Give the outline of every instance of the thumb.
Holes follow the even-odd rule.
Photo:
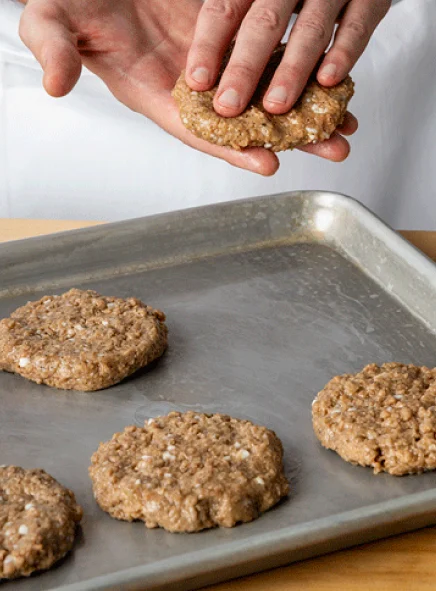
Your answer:
[[[75,37],[69,29],[66,17],[54,5],[48,5],[44,2],[34,2],[27,5],[22,15],[20,22],[19,34],[23,42],[32,52],[44,70],[43,85],[48,94],[55,97],[60,97],[69,93],[74,87],[80,76],[82,64]]]

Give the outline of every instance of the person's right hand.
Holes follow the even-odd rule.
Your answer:
[[[293,12],[299,9],[299,14],[291,30],[284,55],[274,74],[263,100],[265,109],[271,113],[278,114],[286,113],[294,105],[322,56],[321,64],[317,70],[317,79],[321,85],[334,86],[343,80],[361,56],[377,26],[388,11],[392,0],[254,0],[205,0],[198,19],[194,39],[188,57],[186,81],[195,92],[209,90],[216,82],[223,57],[236,33],[236,41],[228,63],[221,77],[214,99],[215,110],[222,116],[234,117],[243,112],[252,96],[273,51],[284,35]],[[323,54],[332,40],[332,46]],[[338,21],[339,25],[335,32],[335,25]]]
[[[200,0],[83,0],[28,0],[20,24],[20,37],[34,54],[44,70],[43,86],[51,96],[63,96],[72,90],[80,75],[82,63],[103,80],[115,97],[131,109],[144,115],[189,146],[224,160],[233,165],[265,175],[274,174],[278,167],[278,160],[276,155],[262,148],[252,148],[238,152],[229,148],[214,145],[196,137],[183,126],[171,91],[185,64],[194,33],[198,15],[203,4]],[[335,134],[331,139],[304,149],[322,157],[338,161],[342,160],[348,155],[349,145],[341,135]],[[357,126],[355,119],[348,115],[340,133],[353,133]]]

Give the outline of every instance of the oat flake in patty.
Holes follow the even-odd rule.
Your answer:
[[[198,137],[211,143],[231,147],[238,150],[248,147],[263,147],[276,152],[326,140],[343,121],[349,101],[353,97],[354,85],[349,75],[335,87],[323,87],[312,77],[294,107],[287,113],[280,115],[274,115],[266,111],[263,106],[263,98],[275,71],[283,55],[286,45],[281,45],[273,53],[250,103],[245,111],[237,117],[223,117],[216,113],[213,106],[213,100],[219,83],[209,91],[200,92],[192,91],[185,81],[185,72],[182,73],[173,90],[173,95],[179,107],[181,119],[186,128]],[[230,51],[224,60],[221,71],[223,71],[230,55]]]
[[[28,576],[34,571],[47,569],[64,556],[73,546],[76,528],[82,517],[82,509],[76,502],[73,493],[59,484],[56,480],[40,469],[28,470],[13,466],[0,467],[0,578],[16,578],[22,576]]]
[[[111,440],[101,444],[92,457],[90,471],[95,498],[102,509],[115,518],[129,521],[142,519],[149,528],[162,527],[172,532],[193,532],[216,526],[232,527],[238,523],[251,521],[270,508],[288,493],[288,483],[283,472],[283,452],[281,442],[272,431],[245,420],[240,420],[219,414],[209,415],[190,412],[173,412],[168,415],[149,420],[143,428],[131,426],[113,436]]]
[[[381,366],[370,364],[357,374],[338,376],[332,379],[317,396],[312,407],[313,426],[316,435],[324,447],[334,450],[345,460],[354,464],[373,467],[375,473],[384,471],[396,476],[436,469],[436,370],[397,363],[387,363]]]
[[[72,289],[60,296],[46,296],[38,301],[29,303],[13,312],[10,317],[0,321],[0,369],[17,373],[33,381],[62,389],[70,389],[86,391],[103,389],[117,383],[162,355],[167,345],[167,330],[164,313],[147,306],[135,298],[124,299],[102,296],[95,292]]]

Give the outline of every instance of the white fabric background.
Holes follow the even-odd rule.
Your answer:
[[[399,228],[436,229],[436,170],[434,140],[436,136],[436,0],[403,0],[394,6],[375,34],[366,52],[354,71],[356,94],[352,102],[352,111],[359,117],[360,129],[352,141],[352,153],[345,163],[333,164],[297,151],[281,155],[281,170],[273,178],[264,178],[236,169],[184,146],[148,121],[117,103],[99,80],[86,71],[72,95],[62,99],[52,99],[43,92],[39,66],[18,39],[17,30],[21,7],[8,0],[0,0],[0,217],[59,218],[117,220],[219,201],[298,189],[323,189],[343,192],[359,199],[393,226]]]

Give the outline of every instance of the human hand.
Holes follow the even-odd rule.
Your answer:
[[[199,12],[202,6],[201,0],[178,0],[176,4],[170,0],[95,0],[91,2],[84,0],[29,0],[23,13],[20,25],[20,36],[39,61],[44,71],[43,85],[51,96],[63,96],[70,92],[80,76],[82,63],[104,81],[114,96],[131,109],[148,117],[169,133],[190,146],[226,161],[233,165],[265,175],[273,174],[279,168],[276,155],[262,148],[253,148],[239,152],[209,143],[194,136],[182,124],[177,107],[171,95],[172,88],[185,65]],[[333,139],[304,149],[334,160],[342,160],[348,154],[348,143],[337,133]],[[355,119],[349,117],[344,121],[343,134],[352,133],[356,127]]]
[[[322,61],[317,73],[318,83],[327,86],[332,86],[342,81],[350,71],[364,50],[375,28],[388,11],[392,0],[284,0],[205,0],[199,15],[193,42],[188,58],[186,72],[186,82],[193,90],[200,91],[208,90],[215,84],[224,53],[237,32],[236,42],[229,62],[221,78],[214,102],[214,108],[222,116],[233,117],[238,115],[246,108],[272,52],[284,35],[293,12],[297,7],[301,10],[291,31],[285,54],[275,73],[264,99],[264,108],[275,115],[287,112],[299,97],[308,79],[332,38],[336,21],[340,20],[333,44]]]

